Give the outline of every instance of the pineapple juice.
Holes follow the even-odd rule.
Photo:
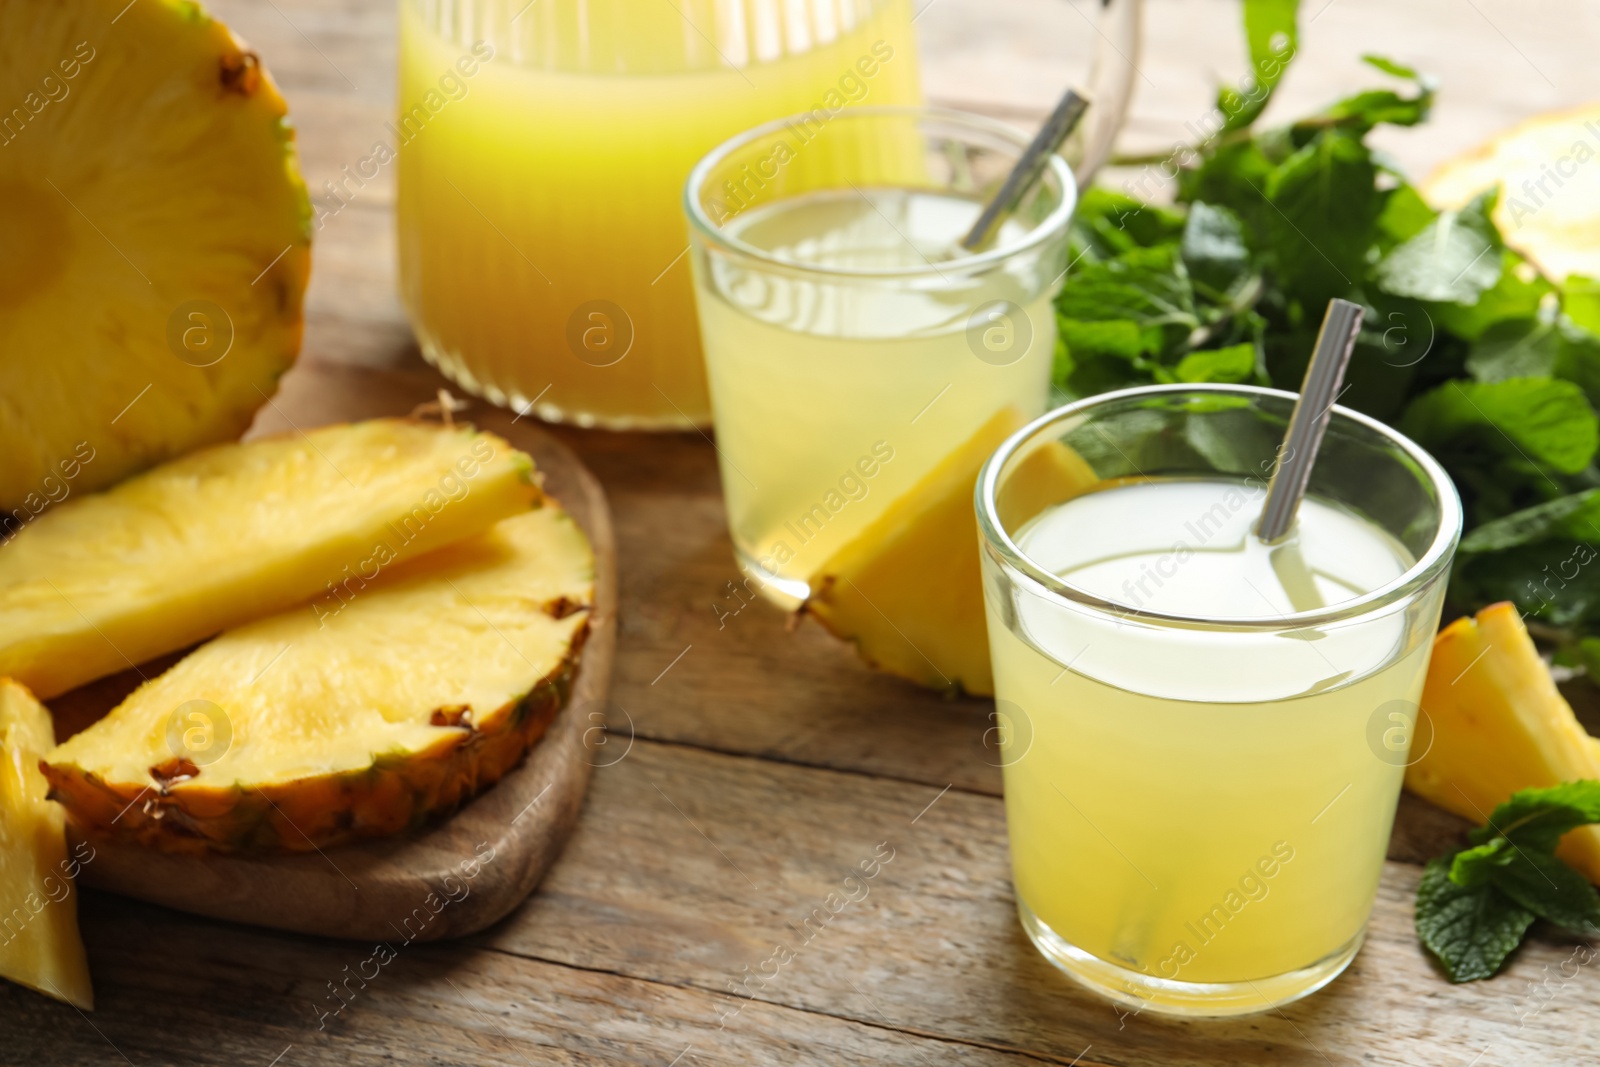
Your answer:
[[[1005,798],[1017,896],[1029,932],[1064,968],[1116,993],[1118,967],[1158,982],[1122,984],[1130,1000],[1160,1005],[1175,983],[1248,983],[1243,997],[1275,1001],[1285,992],[1269,980],[1355,951],[1373,902],[1401,782],[1404,760],[1379,758],[1368,739],[1373,717],[1415,703],[1423,683],[1432,626],[1408,627],[1403,613],[1342,627],[1265,633],[1243,658],[1237,635],[1182,628],[1157,635],[1136,619],[1077,612],[1019,590],[1009,621],[997,616],[991,592],[989,629],[999,707],[1011,722],[1005,738]],[[1264,493],[1231,480],[1172,480],[1117,485],[1058,505],[1021,527],[1014,539],[1024,555],[1081,590],[1129,608],[1229,622],[1332,607],[1394,581],[1414,562],[1402,546],[1378,527],[1330,503],[1306,498],[1288,544],[1268,549],[1253,536]],[[1412,608],[1436,620],[1440,590]]]
[[[809,18],[796,6],[783,26],[737,16],[742,5],[689,0],[677,3],[547,2],[530,6],[506,28],[490,8],[463,7],[458,30],[440,32],[456,8],[422,0],[401,3],[400,62],[401,137],[397,207],[402,295],[425,356],[470,389],[544,418],[619,428],[680,428],[709,423],[710,415],[686,253],[688,241],[680,204],[683,180],[697,159],[721,141],[757,123],[802,111],[827,116],[848,105],[916,103],[920,94],[907,0],[872,0],[820,7]],[[478,37],[477,56],[492,48],[458,99],[442,99],[438,85]]]
[[[831,284],[812,275],[704,270],[697,261],[697,295],[714,407],[723,486],[733,541],[742,567],[771,598],[784,602],[806,597],[808,576],[990,420],[1008,408],[1016,427],[1044,411],[1056,334],[1051,288],[1002,270],[986,272],[963,285],[885,287]],[[726,235],[786,262],[813,268],[859,271],[923,271],[944,282],[930,266],[947,262],[946,275],[960,276],[959,260],[944,259],[977,217],[979,201],[940,191],[873,187],[806,193],[749,208],[726,225]],[[1007,222],[994,245],[1003,249],[1027,232],[1020,223]]]

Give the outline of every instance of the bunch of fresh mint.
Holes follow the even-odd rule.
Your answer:
[[[1536,917],[1584,936],[1600,936],[1600,895],[1587,879],[1553,854],[1561,835],[1579,826],[1600,822],[1600,781],[1576,781],[1549,788],[1519,791],[1495,809],[1486,826],[1470,832],[1471,846],[1428,863],[1418,889],[1415,922],[1420,940],[1440,960],[1452,982],[1462,982],[1491,977],[1520,942]]]
[[[1453,608],[1465,611],[1511,599],[1566,663],[1584,663],[1600,678],[1600,567],[1584,566],[1600,552],[1600,471],[1594,463],[1600,440],[1600,284],[1584,278],[1548,279],[1505,244],[1490,215],[1498,193],[1490,189],[1459,211],[1436,212],[1366,138],[1378,125],[1413,126],[1426,120],[1435,94],[1431,81],[1397,62],[1367,57],[1396,87],[1365,91],[1282,128],[1256,129],[1256,119],[1296,50],[1296,0],[1245,0],[1245,29],[1256,77],[1243,91],[1223,90],[1206,141],[1152,162],[1177,175],[1177,205],[1169,210],[1100,186],[1084,191],[1074,226],[1073,265],[1059,299],[1055,384],[1071,398],[1151,382],[1250,382],[1297,390],[1327,303],[1334,296],[1361,302],[1368,310],[1341,402],[1399,427],[1442,460],[1459,488],[1469,519],[1450,586]],[[1147,179],[1127,185],[1142,194]]]

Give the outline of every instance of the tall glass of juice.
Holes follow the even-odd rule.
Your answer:
[[[690,175],[686,198],[693,242],[692,260],[726,506],[736,557],[752,588],[783,605],[806,599],[813,575],[964,445],[991,435],[966,476],[969,487],[983,455],[1046,407],[1056,328],[1051,301],[1065,270],[1066,229],[1076,196],[1071,172],[1054,156],[1044,180],[984,252],[961,254],[957,245],[1028,142],[1024,135],[985,118],[931,109],[866,107],[821,121],[807,113],[754,129],[715,149]]]
[[[1336,407],[1293,529],[1280,543],[1264,545],[1253,534],[1294,395],[1247,386],[1167,386],[1114,392],[1059,409],[1015,434],[991,457],[979,480],[977,498],[987,617],[1002,738],[1006,808],[1018,908],[1026,931],[1043,954],[1080,983],[1137,1008],[1193,1016],[1260,1011],[1307,994],[1337,977],[1359,949],[1378,883],[1407,756],[1393,732],[1412,728],[1462,515],[1453,486],[1438,464],[1413,443],[1373,419]],[[1061,476],[1088,465],[1098,480]]]
[[[678,197],[693,163],[725,138],[758,123],[803,110],[825,120],[857,104],[914,104],[921,98],[907,0],[585,0],[400,0],[400,112],[391,134],[398,151],[398,245],[402,296],[425,357],[467,389],[542,418],[615,428],[672,429],[708,424],[710,413],[686,260],[687,240]]]

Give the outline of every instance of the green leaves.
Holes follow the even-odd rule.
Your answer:
[[[1564,663],[1600,667],[1600,552],[1600,519],[1589,493],[1600,488],[1600,281],[1578,277],[1553,281],[1505,243],[1495,224],[1496,192],[1488,190],[1457,210],[1439,212],[1368,142],[1375,127],[1415,125],[1428,119],[1436,87],[1424,74],[1391,59],[1364,57],[1381,82],[1287,125],[1263,130],[1255,120],[1295,49],[1296,5],[1290,0],[1251,0],[1244,9],[1251,63],[1276,62],[1254,88],[1242,82],[1200,143],[1170,156],[1181,163],[1175,207],[1154,206],[1101,187],[1084,191],[1072,229],[1073,267],[1059,298],[1055,385],[1070,398],[1148,382],[1251,382],[1298,390],[1328,299],[1342,296],[1367,308],[1340,403],[1401,428],[1438,457],[1456,484],[1469,522],[1449,587],[1453,609],[1472,610],[1504,598],[1547,625]]]
[[[1496,808],[1487,825],[1470,832],[1469,839],[1476,845],[1502,838],[1521,848],[1550,851],[1554,849],[1561,836],[1579,826],[1600,821],[1600,782],[1581,780],[1546,788],[1524,790],[1513,794],[1509,800]]]
[[[1422,943],[1442,963],[1450,980],[1457,983],[1490,978],[1521,941],[1536,915],[1488,886],[1462,887],[1450,878],[1450,862],[1444,858],[1429,862],[1417,891],[1415,927]]]
[[[1252,274],[1253,265],[1241,222],[1231,211],[1199,201],[1192,204],[1181,236],[1180,251],[1187,271],[1196,284],[1206,286],[1219,297],[1235,290]]]
[[[1600,445],[1600,420],[1580,389],[1570,382],[1536,378],[1518,378],[1494,382],[1451,381],[1417,398],[1399,421],[1400,429],[1431,450],[1446,454],[1514,454],[1568,474],[1585,470]]]
[[[1374,225],[1383,209],[1383,196],[1376,187],[1378,168],[1360,138],[1339,129],[1324,130],[1275,169],[1262,193],[1273,209],[1265,217],[1281,285],[1319,320],[1328,299],[1348,293],[1365,274],[1367,254],[1372,244]]]
[[[1520,942],[1536,916],[1585,936],[1600,935],[1600,896],[1592,885],[1553,854],[1561,835],[1579,826],[1600,821],[1600,781],[1567,782],[1551,788],[1522,790],[1495,809],[1487,826],[1471,832],[1473,847],[1430,861],[1425,870],[1416,897],[1415,925],[1421,942],[1438,958],[1452,982],[1463,982],[1491,977]]]
[[[1298,0],[1244,0],[1244,24],[1252,71],[1237,89],[1225,87],[1219,94],[1217,106],[1227,118],[1223,128],[1226,132],[1251,126],[1268,102],[1272,92],[1291,62],[1297,48],[1297,20]]]
[[[1245,343],[1224,348],[1192,352],[1184,356],[1173,370],[1173,377],[1180,382],[1214,382],[1237,383],[1251,381],[1256,374],[1258,355],[1256,345]]]
[[[1379,264],[1376,273],[1379,284],[1390,293],[1429,301],[1473,304],[1484,291],[1495,285],[1501,274],[1503,241],[1490,218],[1497,196],[1493,190],[1479,195],[1462,210],[1441,212],[1427,227],[1391,251]]]
[[[1462,539],[1457,552],[1468,555],[1502,551],[1553,538],[1600,541],[1600,489],[1591,489],[1552,500],[1520,511],[1480,526]]]

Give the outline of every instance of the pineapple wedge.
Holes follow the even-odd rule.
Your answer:
[[[1577,779],[1600,779],[1600,750],[1582,729],[1566,700],[1562,697],[1513,604],[1499,602],[1451,624],[1437,635],[1420,705],[1432,727],[1432,744],[1405,772],[1407,789],[1450,811],[1481,824],[1495,807],[1520,789],[1550,786]],[[1562,840],[1557,854],[1595,883],[1600,883],[1600,826],[1583,826],[1568,833]]]
[[[1010,407],[1001,410],[847,545],[839,549],[810,580],[811,595],[801,608],[836,636],[854,642],[862,658],[873,666],[928,687],[988,696],[993,690],[973,500],[978,472],[995,449],[1025,421],[1020,412]],[[1020,460],[1031,468],[1011,483],[1014,491],[997,502],[1007,525],[1017,524],[1095,482],[1095,476],[1081,458],[1056,441]]]
[[[84,948],[78,933],[76,889],[73,882],[80,860],[92,859],[93,852],[69,859],[65,840],[63,811],[46,797],[46,783],[39,769],[39,757],[55,746],[50,714],[18,682],[0,678],[0,976],[84,1009],[93,1009],[92,991]]]
[[[0,217],[0,534],[28,524],[54,502],[114,484],[139,469],[202,445],[240,436],[298,353],[302,327],[302,300],[310,268],[310,211],[284,101],[254,53],[191,0],[53,0],[0,5]]]
[[[43,699],[209,637],[227,628],[310,599],[306,614],[329,619],[393,562],[485,530],[502,518],[525,510],[540,497],[530,459],[496,436],[465,429],[389,418],[202,450],[135,477],[106,492],[78,497],[48,512],[0,547],[0,674],[17,678]]]
[[[174,850],[299,851],[398,832],[458,805],[505,774],[541,736],[568,694],[593,602],[594,561],[583,533],[552,500],[542,507],[498,523],[487,532],[392,568],[325,624],[303,607],[226,632],[139,688],[105,718],[57,747],[43,768],[53,791],[77,824],[115,836]]]

